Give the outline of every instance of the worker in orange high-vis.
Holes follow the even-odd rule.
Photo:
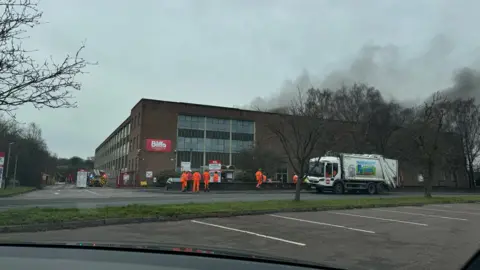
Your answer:
[[[186,188],[187,192],[193,185],[193,174],[191,170],[189,170],[186,175],[187,176],[186,180],[187,184]]]
[[[219,181],[219,176],[217,171],[215,171],[213,177],[213,181],[214,183],[218,183]]]
[[[186,191],[187,183],[187,175],[185,171],[181,174],[180,178],[181,186],[181,191],[184,192]]]
[[[204,188],[204,192],[209,192],[209,188],[210,176],[210,172],[209,174],[208,170],[205,170],[203,174]]]
[[[199,192],[200,181],[201,179],[201,175],[197,170],[195,173],[194,171],[193,178],[193,185],[192,192]]]
[[[260,188],[261,185],[263,180],[263,174],[261,168],[255,173],[255,177],[257,182],[256,188]]]
[[[296,175],[297,174],[293,175],[293,183],[296,184],[298,180],[298,176]]]

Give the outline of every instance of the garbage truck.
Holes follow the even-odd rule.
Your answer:
[[[320,193],[324,191],[331,191],[336,194],[342,194],[348,192],[366,191],[370,194],[380,194],[398,187],[398,160],[385,158],[383,155],[368,154],[330,153],[325,156],[312,158],[309,160],[309,169],[306,177],[306,181],[310,187]]]

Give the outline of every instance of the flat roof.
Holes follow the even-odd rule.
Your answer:
[[[130,116],[129,116],[116,128],[110,134],[100,145],[95,148],[95,153],[104,145],[113,137],[114,133],[115,134],[122,128],[130,121]]]
[[[151,99],[143,98],[133,107],[135,107],[142,102],[161,103],[166,103],[175,105],[194,106],[204,107],[208,108],[226,110],[237,111],[241,111],[259,113],[274,114],[276,113],[268,112],[264,112],[259,110],[247,109],[242,109],[238,108],[221,106],[194,103],[182,102],[170,101]]]

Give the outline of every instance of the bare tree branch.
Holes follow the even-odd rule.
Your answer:
[[[32,28],[40,24],[43,13],[38,10],[38,2],[29,0],[0,0],[0,110],[10,112],[25,104],[30,104],[39,109],[44,107],[55,108],[66,108],[75,107],[76,103],[72,100],[73,96],[72,90],[81,90],[81,84],[76,79],[76,75],[83,74],[86,66],[93,63],[87,62],[79,56],[84,48],[83,44],[74,55],[67,55],[61,62],[56,62],[52,57],[42,63],[38,63],[29,55],[33,52],[23,48],[22,40],[26,38],[25,34],[28,28]]]

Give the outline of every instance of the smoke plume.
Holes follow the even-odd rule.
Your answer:
[[[267,98],[256,97],[251,103],[251,107],[267,110],[289,105],[291,100],[298,96],[298,91],[306,91],[309,87],[337,89],[343,84],[349,85],[355,82],[368,84],[380,90],[386,99],[394,99],[403,104],[417,104],[428,98],[432,93],[444,90],[451,97],[480,97],[479,91],[480,87],[480,75],[474,68],[480,66],[480,50],[473,51],[463,60],[456,54],[454,41],[445,35],[435,35],[424,50],[414,55],[410,54],[404,49],[392,44],[384,46],[369,44],[362,46],[357,54],[345,67],[333,71],[323,76],[310,74],[304,70],[296,79],[285,82],[277,92]]]

